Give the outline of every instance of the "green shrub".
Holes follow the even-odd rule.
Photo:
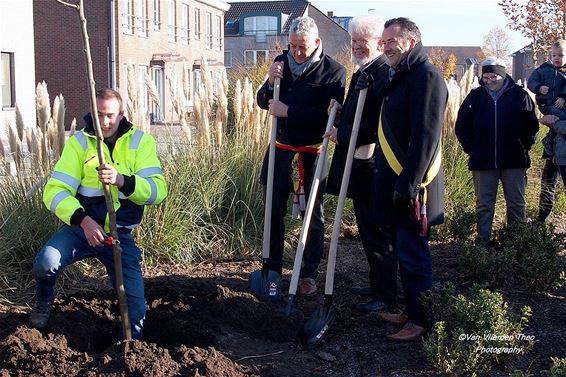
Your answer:
[[[514,358],[529,351],[533,343],[533,338],[522,333],[528,322],[531,312],[529,307],[522,307],[520,318],[513,319],[507,304],[500,293],[490,291],[479,286],[473,286],[466,295],[460,294],[455,294],[453,285],[449,284],[444,288],[431,294],[430,299],[432,304],[433,312],[438,316],[432,336],[427,339],[424,344],[424,349],[431,363],[442,373],[452,376],[478,376],[489,372],[494,364],[506,365]]]
[[[520,223],[516,224],[512,224],[501,229],[498,236],[499,240],[504,251],[508,251],[514,255],[516,270],[515,274],[532,293],[543,293],[562,285],[564,282],[564,273],[566,266],[564,258],[559,255],[560,249],[560,241],[554,234],[554,230],[553,226],[539,222],[533,222],[524,224]]]
[[[471,242],[464,242],[460,247],[460,254],[461,268],[464,273],[476,283],[486,284],[493,288],[505,286],[507,284],[512,284],[514,276],[514,255],[513,250],[506,249],[500,250],[480,244],[475,244]]]
[[[476,223],[476,214],[470,210],[460,210],[455,212],[452,217],[448,219],[447,223],[448,229],[458,242],[462,243],[471,240],[474,230]]]

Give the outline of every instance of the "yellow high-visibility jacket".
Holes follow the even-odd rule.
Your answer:
[[[100,164],[98,160],[95,135],[91,124],[87,124],[83,131],[79,131],[67,140],[62,155],[44,189],[43,201],[47,208],[66,224],[79,225],[85,216],[90,216],[109,232],[109,222],[102,184],[99,180],[97,168]],[[117,222],[118,229],[132,229],[140,223],[143,215],[145,204],[158,204],[164,200],[167,195],[167,185],[163,176],[154,138],[150,135],[137,129],[124,117],[119,127],[119,135],[111,152],[106,142],[104,145],[105,163],[114,167],[124,178],[124,186],[120,189],[113,185],[110,186]]]

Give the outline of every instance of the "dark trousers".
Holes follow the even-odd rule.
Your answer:
[[[539,200],[539,210],[537,219],[541,221],[546,221],[552,210],[554,204],[556,191],[559,175],[559,168],[550,158],[546,158],[541,177],[541,190]]]
[[[318,267],[322,258],[324,243],[323,192],[324,194],[324,185],[320,184],[315,203],[304,251],[302,267],[300,276],[316,279],[318,272]],[[291,192],[285,190],[281,190],[274,187],[273,191],[271,225],[270,255],[269,265],[271,270],[282,273],[282,260],[284,248],[285,232],[285,217],[287,213],[287,204]],[[305,187],[305,195],[307,199],[310,192],[310,187]]]
[[[421,326],[429,328],[430,324],[427,318],[426,308],[420,303],[421,296],[430,292],[432,285],[432,263],[430,251],[428,243],[429,236],[420,236],[416,227],[411,229],[398,227],[395,232],[395,244],[399,258],[399,266],[401,279],[406,302],[406,313],[411,321]]]
[[[373,217],[373,212],[368,198],[353,198],[353,204],[357,223],[364,250],[370,269],[369,277],[370,281],[370,286],[374,296],[391,307],[396,306],[397,286],[397,255],[393,246],[391,232],[378,227]]]

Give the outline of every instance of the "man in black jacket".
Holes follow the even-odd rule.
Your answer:
[[[284,218],[287,212],[287,201],[291,192],[295,192],[297,205],[294,212],[302,212],[306,198],[309,194],[315,169],[314,164],[319,151],[328,118],[326,110],[331,98],[341,102],[344,96],[345,76],[345,68],[324,53],[316,24],[311,17],[299,17],[292,21],[289,31],[289,51],[285,51],[277,57],[268,72],[268,79],[258,91],[257,102],[259,106],[278,118],[277,125],[277,146],[275,156],[275,169],[273,193],[273,202],[271,222],[270,261],[270,269],[281,274],[285,229]],[[324,232],[322,195],[324,191],[324,184],[322,184],[316,201],[305,248],[298,293],[305,296],[314,295],[317,291],[315,281],[319,264],[323,254]],[[273,100],[273,88],[276,78],[281,78],[280,96],[279,100]],[[267,180],[268,153],[262,166],[261,183],[265,185]]]
[[[398,254],[401,280],[406,301],[406,314],[386,310],[378,315],[387,322],[404,325],[402,330],[387,337],[395,341],[413,341],[422,337],[430,325],[420,298],[432,288],[432,265],[429,247],[429,227],[443,222],[444,187],[442,166],[440,162],[441,134],[448,93],[442,74],[430,63],[422,46],[420,31],[413,21],[405,18],[396,18],[386,22],[383,34],[384,52],[390,67],[390,83],[385,91],[378,131],[379,148],[376,153],[376,165],[377,169],[375,195],[377,223],[383,227],[391,226],[394,247]]]
[[[371,81],[373,87],[368,90],[358,135],[347,195],[352,199],[359,232],[370,269],[369,277],[370,287],[353,287],[351,293],[372,298],[366,303],[360,303],[355,307],[361,312],[376,312],[395,305],[397,290],[397,260],[389,236],[376,224],[371,206],[373,183],[376,172],[374,160],[374,152],[377,140],[377,127],[380,111],[375,111],[383,99],[383,92],[388,82],[388,68],[381,44],[381,35],[383,31],[383,21],[371,16],[355,17],[349,24],[352,44],[352,61],[360,68],[352,75],[347,96],[336,125],[328,135],[336,144],[327,184],[327,193],[338,196],[340,188],[359,95],[359,90]]]

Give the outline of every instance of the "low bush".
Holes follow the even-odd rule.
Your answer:
[[[522,334],[531,315],[530,306],[523,307],[519,317],[515,318],[509,311],[508,305],[500,293],[493,292],[475,284],[466,294],[455,294],[453,285],[449,284],[442,289],[434,292],[428,298],[431,302],[433,313],[437,316],[432,335],[424,342],[424,349],[430,361],[437,370],[446,375],[455,376],[479,376],[487,373],[496,365],[507,365],[512,359],[529,351],[533,344],[533,337]]]

